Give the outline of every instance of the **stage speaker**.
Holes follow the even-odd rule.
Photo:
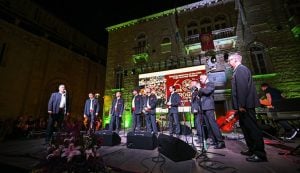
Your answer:
[[[182,161],[189,160],[195,157],[197,151],[187,143],[175,137],[162,134],[160,134],[158,138],[158,149],[159,153],[160,153],[172,160],[172,161],[177,162]]]
[[[109,130],[100,130],[102,131],[97,131],[96,130],[95,135],[98,140],[100,140],[102,146],[112,146],[117,145],[121,143],[121,137],[115,132],[113,132]]]
[[[189,126],[180,124],[180,135],[188,135],[192,134],[192,131],[190,127]],[[175,135],[176,131],[176,126],[173,126],[173,132]]]
[[[152,132],[128,132],[127,135],[127,148],[138,149],[152,150],[156,148],[157,146],[157,139],[156,135],[151,133]]]

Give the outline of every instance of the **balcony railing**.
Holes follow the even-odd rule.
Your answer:
[[[144,53],[147,53],[147,47],[145,46],[138,46],[133,48],[135,56],[136,55]]]
[[[225,38],[231,37],[236,35],[235,28],[236,27],[231,27],[229,28],[228,28],[217,30],[212,31],[213,39],[215,40]],[[185,44],[188,45],[194,44],[196,43],[200,43],[200,34],[194,34],[196,35],[187,36],[185,39]]]
[[[191,35],[186,37],[185,42],[185,44],[189,45],[197,43],[201,42],[200,41],[200,35],[198,34],[194,34],[196,35]]]
[[[224,38],[231,37],[236,35],[235,31],[235,27],[231,27],[229,28],[228,28],[217,30],[212,31],[213,39],[215,40]]]

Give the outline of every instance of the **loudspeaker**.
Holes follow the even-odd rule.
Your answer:
[[[95,132],[96,138],[100,140],[101,141],[101,145],[104,146],[112,146],[117,145],[121,143],[121,137],[115,132],[113,132],[109,130],[100,130],[102,131],[97,131]]]
[[[157,139],[156,135],[151,133],[152,132],[128,132],[127,135],[127,148],[138,149],[152,150],[156,148],[157,146]]]
[[[188,135],[192,134],[192,131],[190,127],[189,126],[180,124],[180,135]],[[175,135],[176,131],[176,126],[173,126],[173,132]]]
[[[181,140],[172,136],[164,135],[165,134],[160,134],[158,138],[158,149],[159,153],[160,153],[172,160],[172,161],[177,162],[182,161],[189,160],[195,157],[196,153],[196,150],[188,144]]]

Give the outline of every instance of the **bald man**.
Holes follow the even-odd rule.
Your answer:
[[[266,153],[264,149],[264,144],[262,132],[258,126],[256,119],[256,115],[255,108],[259,106],[259,101],[256,90],[254,82],[252,78],[251,72],[246,66],[242,65],[242,56],[237,53],[229,55],[228,62],[233,69],[233,76],[231,81],[232,87],[232,93],[231,93],[233,109],[238,111],[239,118],[239,122],[244,135],[248,150],[240,152],[242,153],[240,154],[250,156],[245,159],[250,162],[262,162],[267,161]]]

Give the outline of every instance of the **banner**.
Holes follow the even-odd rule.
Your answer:
[[[194,81],[199,81],[199,78],[202,73],[205,73],[205,71],[204,71],[198,70],[200,71],[194,71],[176,74],[172,74],[168,75],[165,76],[167,89],[166,94],[167,98],[170,94],[169,89],[170,86],[175,86],[176,90],[176,92],[180,95],[182,104],[181,106],[190,106],[191,93],[189,87],[191,81],[196,80]]]
[[[208,33],[204,34],[200,34],[201,47],[202,51],[207,51],[215,48],[214,45],[212,33]]]
[[[162,108],[166,107],[165,103],[170,94],[169,89],[170,86],[174,85],[176,88],[176,92],[180,95],[182,103],[181,107],[187,107],[191,106],[189,101],[191,97],[191,93],[189,89],[189,86],[192,80],[200,81],[199,80],[200,74],[205,73],[206,73],[205,69],[205,65],[199,65],[201,66],[196,66],[178,69],[151,73],[141,74],[139,76],[139,85],[141,88],[146,87],[150,87],[153,91],[154,89],[158,99],[158,102],[157,107]]]

